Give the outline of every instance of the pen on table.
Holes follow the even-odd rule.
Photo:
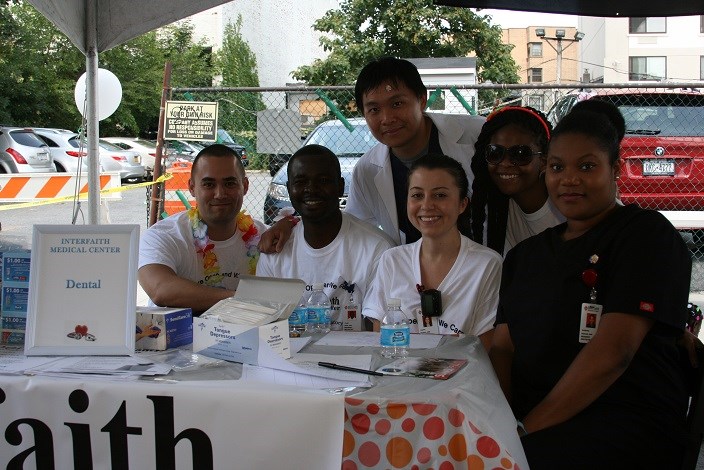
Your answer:
[[[368,370],[351,367],[327,362],[318,362],[319,366],[327,368],[347,371],[360,373],[377,376],[383,376],[386,374],[372,370]]]

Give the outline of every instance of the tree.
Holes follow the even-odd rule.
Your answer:
[[[172,75],[171,86],[210,86],[212,82],[213,69],[210,58],[210,50],[201,42],[196,43],[193,39],[193,26],[188,22],[168,26],[142,35],[101,54],[100,59],[100,66],[109,69],[120,79],[123,90],[123,100],[115,114],[100,123],[102,135],[138,135],[153,136],[157,131],[164,67],[167,61],[172,62]]]
[[[80,123],[80,117],[73,100],[73,88],[78,77],[77,68],[86,60],[59,31],[32,7],[20,2],[0,2],[0,43],[2,50],[0,57],[0,87],[3,91],[0,101],[0,121],[7,124],[61,127],[69,123]]]
[[[56,127],[77,130],[83,121],[74,101],[74,90],[77,79],[85,72],[86,59],[64,35],[29,4],[18,0],[0,0],[0,111],[0,122],[8,125],[43,127]],[[121,104],[114,114],[100,123],[100,135],[152,135],[157,130],[164,65],[168,59],[173,63],[172,86],[208,86],[212,84],[213,71],[210,49],[193,40],[193,28],[188,21],[146,33],[99,55],[99,66],[113,72],[121,82],[123,93]]]
[[[376,57],[388,55],[404,58],[435,57],[463,57],[475,51],[477,58],[477,73],[479,82],[518,83],[517,67],[510,54],[511,46],[502,43],[500,26],[491,26],[489,15],[479,15],[465,8],[442,7],[433,5],[432,0],[342,0],[339,10],[331,10],[314,23],[314,30],[329,34],[321,38],[320,43],[329,54],[328,58],[315,60],[313,64],[300,67],[293,72],[293,77],[313,85],[340,85],[353,84],[362,67]]]
[[[222,79],[221,86],[230,87],[259,87],[256,57],[241,34],[242,17],[240,15],[235,23],[228,23],[224,30],[222,48],[217,52],[215,60],[215,67]],[[265,109],[260,93],[236,93],[225,98],[219,97],[220,107],[219,118],[222,127],[236,132],[240,134],[244,132],[254,132],[256,128],[256,112]]]

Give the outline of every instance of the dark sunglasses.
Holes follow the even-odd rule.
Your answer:
[[[532,160],[534,155],[541,155],[543,152],[534,152],[528,145],[517,145],[507,148],[503,146],[495,144],[490,144],[486,147],[485,154],[485,158],[488,164],[497,165],[502,162],[507,153],[508,155],[510,163],[515,166],[523,166],[529,164]]]

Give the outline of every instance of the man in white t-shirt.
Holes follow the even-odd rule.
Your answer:
[[[215,144],[202,149],[194,160],[189,181],[189,191],[196,201],[197,207],[169,217],[155,224],[142,234],[140,246],[138,280],[154,305],[191,308],[195,315],[202,313],[220,300],[234,295],[241,274],[255,274],[259,252],[257,248],[259,237],[266,227],[263,223],[254,220],[241,210],[244,196],[247,192],[249,183],[242,163],[234,151],[225,145]]]
[[[257,269],[257,275],[304,279],[309,292],[313,283],[323,283],[325,292],[331,300],[333,329],[359,330],[361,326],[361,311],[367,287],[373,278],[379,256],[394,244],[392,240],[379,229],[341,211],[339,207],[339,198],[343,195],[344,185],[339,162],[334,153],[325,147],[317,145],[308,145],[298,150],[291,158],[288,164],[288,180],[287,185],[292,205],[301,217],[302,223],[295,226],[291,236],[279,254],[261,255]]]

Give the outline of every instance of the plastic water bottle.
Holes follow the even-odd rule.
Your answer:
[[[307,319],[307,299],[304,293],[288,319],[289,321],[289,337],[299,337],[306,331]]]
[[[331,304],[329,299],[323,290],[323,283],[314,283],[313,290],[307,301],[307,320],[306,331],[311,333],[318,332],[322,332],[326,333],[330,331],[331,317]]]
[[[381,354],[387,358],[398,358],[407,356],[410,342],[410,322],[408,318],[401,308],[401,303],[400,299],[390,297],[387,301],[387,308],[386,313],[382,319],[381,324],[380,344],[382,349]]]

